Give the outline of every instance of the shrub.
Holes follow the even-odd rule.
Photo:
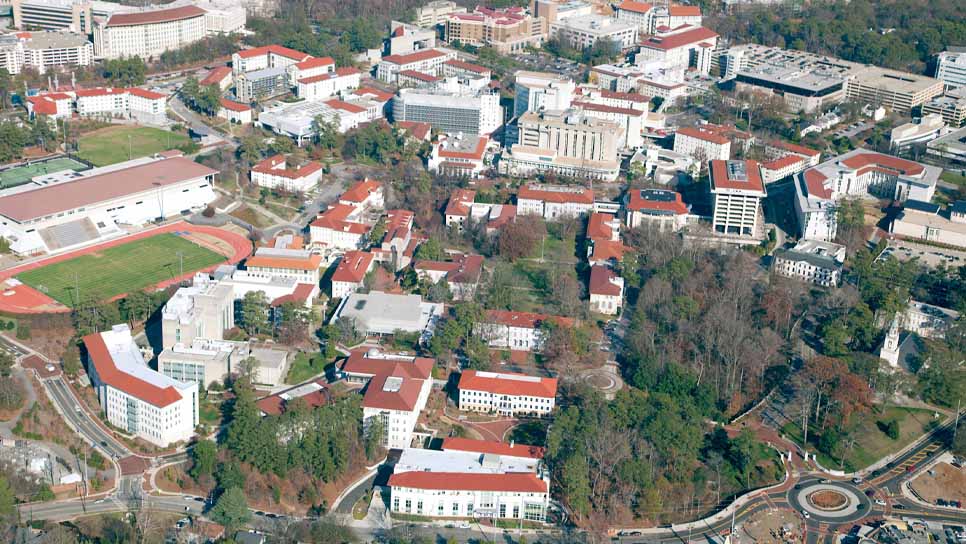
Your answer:
[[[215,210],[212,206],[208,205],[204,210],[202,213],[203,217],[209,218],[213,217],[215,214]]]

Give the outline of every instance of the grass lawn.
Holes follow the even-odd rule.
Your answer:
[[[303,352],[299,352],[295,357],[290,367],[285,380],[287,384],[299,384],[323,373],[328,361],[323,358],[320,354],[310,354]]]
[[[165,233],[85,255],[25,272],[17,276],[19,280],[68,306],[73,306],[78,299],[74,280],[82,298],[92,297],[97,300],[104,300],[118,295],[145,288],[178,276],[181,269],[179,253],[183,254],[183,272],[188,273],[224,262],[225,257],[173,234]]]
[[[961,187],[966,187],[966,176],[947,170],[942,173],[940,177],[942,180],[947,182],[952,183]]]
[[[894,406],[885,406],[880,413],[875,412],[864,415],[859,421],[855,421],[852,436],[856,439],[855,444],[851,451],[845,450],[844,469],[848,472],[864,469],[880,459],[907,446],[928,431],[934,423],[931,410],[917,409]],[[811,428],[809,436],[810,451],[817,453],[819,461],[826,469],[839,469],[841,458],[830,456],[815,450],[814,445],[819,435],[818,428]],[[877,426],[876,421],[886,422],[895,418],[899,424],[899,438],[893,441]],[[801,427],[790,423],[782,429],[784,433],[801,445]]]
[[[97,166],[103,166],[125,161],[131,158],[143,157],[191,143],[190,139],[184,134],[151,127],[123,126],[106,127],[84,135],[80,139],[79,157]]]

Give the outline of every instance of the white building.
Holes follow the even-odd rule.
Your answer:
[[[362,222],[358,209],[350,205],[339,203],[329,207],[326,211],[320,214],[310,225],[310,242],[313,247],[329,248],[342,251],[362,248],[372,227]]]
[[[466,13],[466,8],[459,6],[454,2],[449,0],[434,0],[421,7],[416,8],[415,22],[418,26],[426,28],[434,27],[445,22],[451,14],[458,13]]]
[[[497,454],[486,451],[476,451],[405,449],[394,467],[394,473],[389,477],[390,497],[390,513],[446,518],[488,518],[537,522],[544,521],[549,504],[549,477],[539,458],[518,456],[518,450]]]
[[[123,13],[115,13],[103,21],[95,20],[93,33],[95,57],[110,59],[132,56],[138,56],[144,59],[156,58],[166,51],[180,48],[203,39],[208,33],[205,9],[195,6],[188,5],[180,7],[141,12]]]
[[[5,68],[12,75],[19,74],[24,67],[32,68],[41,74],[45,74],[48,70],[79,66],[90,66],[93,61],[93,44],[88,40],[86,35],[68,32],[32,31],[0,36],[0,67]]]
[[[837,287],[841,282],[842,267],[846,256],[846,250],[844,246],[828,242],[809,240],[803,240],[790,250],[778,249],[773,254],[773,271],[779,275],[827,287]]]
[[[713,160],[710,164],[710,174],[711,192],[713,196],[713,211],[712,226],[715,233],[730,236],[761,238],[764,234],[764,221],[761,202],[767,194],[759,169],[759,164],[755,161],[735,161]]]
[[[374,255],[369,252],[350,250],[343,255],[331,277],[331,299],[343,298],[352,293],[357,291],[363,287],[366,274],[373,269]]]
[[[253,166],[250,173],[252,183],[258,186],[273,189],[280,189],[292,193],[305,193],[316,186],[323,172],[323,165],[315,161],[310,161],[298,167],[289,168],[285,155],[277,155],[265,159]]]
[[[292,278],[300,283],[315,285],[319,284],[322,256],[315,254],[303,249],[297,249],[266,247],[259,247],[254,254],[245,261],[246,271],[254,276]]]
[[[140,226],[157,218],[178,215],[184,210],[202,210],[216,198],[212,186],[213,177],[217,172],[182,156],[179,152],[168,152],[163,156],[149,157],[80,172],[56,173],[46,176],[39,182],[33,182],[0,192],[0,234],[9,241],[13,252],[24,255],[42,252],[62,251],[72,247],[89,244],[101,239],[122,234],[120,224]]]
[[[615,15],[618,20],[636,25],[640,34],[649,34],[652,30],[652,22],[655,11],[654,6],[649,3],[632,0],[625,0],[617,5]]]
[[[488,88],[477,89],[463,84],[455,78],[448,78],[426,87],[400,89],[392,101],[392,116],[394,122],[425,122],[441,132],[483,135],[489,135],[503,125],[503,109],[500,105],[500,94]]]
[[[286,67],[309,60],[313,56],[275,44],[270,45],[243,50],[236,52],[232,56],[232,70],[235,75],[269,68]]]
[[[345,133],[374,118],[374,113],[365,107],[341,100],[333,98],[325,101],[301,101],[293,103],[280,102],[276,105],[265,109],[258,114],[258,123],[278,134],[293,138],[299,147],[316,134],[316,118],[333,124],[339,133]]]
[[[221,98],[219,109],[217,113],[217,117],[226,119],[230,122],[238,124],[251,124],[253,120],[252,117],[252,109],[249,105]]]
[[[962,51],[960,47],[957,51],[946,51],[938,54],[937,66],[935,77],[943,82],[947,88],[954,87],[966,86],[966,52]]]
[[[616,315],[621,311],[625,281],[607,266],[593,265],[591,269],[588,287],[589,299],[589,304],[591,311],[608,315]]]
[[[191,345],[198,339],[217,341],[223,340],[224,331],[234,327],[234,300],[232,287],[219,282],[212,281],[205,273],[197,273],[193,279],[193,285],[179,288],[163,307],[161,313],[162,339],[162,349],[168,349],[178,344]]]
[[[546,378],[514,373],[485,372],[473,370],[464,370],[460,377],[458,387],[458,406],[460,411],[472,411],[492,413],[507,417],[514,417],[519,415],[542,416],[550,414],[554,410],[557,387],[557,378]]]
[[[682,229],[687,223],[689,208],[683,203],[680,193],[668,190],[652,189],[630,189],[626,195],[624,204],[625,220],[629,228],[645,227],[672,232]]]
[[[134,87],[132,88],[102,88],[82,89],[75,91],[77,113],[82,116],[87,116],[107,118],[114,117],[129,117],[146,123],[157,124],[165,124],[167,95],[144,89]]]
[[[486,154],[490,141],[488,137],[481,136],[457,134],[451,135],[443,134],[433,144],[431,154],[427,162],[428,171],[456,176],[476,178],[484,171]]]
[[[731,156],[731,140],[717,132],[702,126],[695,127],[682,127],[675,132],[673,151],[702,161],[715,160],[728,160]]]
[[[491,348],[521,351],[539,351],[542,347],[544,338],[541,328],[542,323],[549,320],[556,325],[569,327],[573,325],[573,320],[567,318],[527,312],[515,312],[499,310],[488,310],[483,321],[474,325],[474,332],[486,341]]]
[[[114,325],[110,331],[85,336],[83,340],[88,352],[88,373],[108,422],[130,434],[163,448],[175,443],[190,440],[199,421],[198,410],[198,387],[196,383],[176,381],[153,370],[147,365],[126,324]]]
[[[942,169],[859,148],[829,160],[799,174],[794,185],[796,190],[795,209],[802,237],[806,239],[833,241],[837,231],[836,213],[838,200],[846,197],[869,198],[880,198],[903,202],[910,200],[929,202],[932,198]]]
[[[596,118],[615,123],[622,129],[622,137],[618,144],[623,149],[636,149],[644,146],[644,126],[647,115],[646,111],[634,108],[610,105],[582,100],[582,101],[572,103],[575,108],[579,108],[585,116]]]
[[[426,49],[433,49],[436,45],[436,38],[437,34],[435,28],[422,28],[421,25],[415,25],[393,20],[389,25],[390,31],[389,38],[385,40],[386,44],[385,50],[390,55],[403,55]]]
[[[808,164],[805,158],[790,154],[777,159],[765,162],[760,164],[760,171],[764,183],[769,184],[795,175],[803,171],[808,168]]]
[[[321,100],[358,88],[361,82],[361,71],[354,67],[344,67],[313,75],[302,77],[296,80],[297,88],[297,95],[301,98],[311,101]]]
[[[47,93],[42,95],[27,97],[27,105],[28,112],[32,117],[41,116],[50,119],[65,119],[70,118],[73,110],[72,106],[73,98],[65,93]]]
[[[934,243],[961,248],[966,248],[966,201],[958,201],[952,204],[946,210],[941,210],[938,205],[909,200],[890,226],[890,233],[912,240],[921,240]]]
[[[429,338],[444,310],[443,304],[424,302],[419,295],[390,294],[379,291],[371,291],[367,294],[353,293],[344,298],[333,316],[332,321],[347,319],[353,321],[359,330],[369,335],[390,335],[398,331],[411,332],[418,332]]]
[[[901,152],[916,144],[924,146],[941,135],[946,125],[942,115],[937,113],[932,113],[905,124],[893,128],[890,134],[890,144],[893,151]]]
[[[614,44],[618,50],[624,50],[636,45],[638,34],[638,25],[615,18],[594,14],[570,17],[550,23],[550,35],[578,50],[591,47],[601,41],[605,41]]]
[[[445,62],[456,58],[455,52],[447,50],[435,49],[426,49],[403,55],[390,55],[382,59],[376,67],[376,78],[387,83],[396,83],[398,73],[409,70],[439,77],[442,72],[442,67]]]
[[[543,110],[565,110],[571,106],[576,88],[575,83],[570,79],[555,73],[519,71],[514,74],[514,107],[513,116],[517,117],[526,112],[537,112]]]
[[[717,46],[719,35],[713,31],[704,27],[698,26],[683,25],[678,27],[659,27],[655,33],[642,39],[640,43],[640,50],[635,57],[635,63],[640,66],[657,61],[667,68],[687,69],[692,68],[702,74],[709,74],[711,67],[712,53]]]
[[[177,381],[189,383],[195,383],[206,388],[213,383],[220,383],[227,377],[241,360],[240,356],[239,343],[225,341],[197,338],[189,344],[176,344],[163,350],[157,357],[158,372]]]
[[[289,82],[291,86],[295,86],[299,80],[325,74],[334,73],[336,69],[335,62],[331,57],[309,57],[307,60],[287,65],[286,69],[289,76]]]
[[[531,184],[520,187],[517,196],[517,215],[537,215],[547,220],[554,220],[560,218],[572,218],[589,213],[593,208],[594,194],[592,190],[579,186],[560,186]]]

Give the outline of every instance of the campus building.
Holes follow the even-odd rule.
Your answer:
[[[320,279],[320,269],[322,256],[309,252],[308,250],[270,247],[259,247],[254,254],[245,261],[246,270],[252,276],[291,278],[301,283],[317,285]]]
[[[890,226],[890,233],[912,240],[920,240],[960,248],[966,248],[966,201],[958,201],[943,209],[937,205],[919,201],[909,200]]]
[[[281,95],[290,92],[289,77],[287,68],[283,66],[278,66],[239,74],[235,76],[235,93],[239,100],[246,103],[254,102]]]
[[[966,86],[966,52],[961,48],[956,48],[956,50],[945,51],[938,54],[937,61],[935,78],[943,82],[947,88],[952,88]]]
[[[679,27],[659,27],[654,34],[641,38],[639,51],[635,56],[634,61],[639,67],[652,63],[658,63],[666,69],[673,70],[685,70],[692,69],[702,74],[708,74],[711,69],[712,53],[717,45],[719,35],[709,29],[699,26],[683,25]]]
[[[331,322],[345,319],[353,321],[360,331],[366,334],[383,336],[393,334],[399,331],[421,333],[427,340],[444,313],[444,304],[424,302],[419,295],[393,294],[377,291],[371,291],[367,294],[353,293],[344,298],[332,318]]]
[[[258,186],[273,189],[279,189],[291,193],[305,193],[316,186],[323,172],[323,165],[315,161],[310,161],[298,167],[293,166],[289,168],[287,158],[283,155],[276,155],[261,161],[252,167],[250,174],[252,183]]]
[[[376,68],[376,78],[387,83],[397,83],[399,72],[412,71],[439,77],[441,75],[443,63],[456,58],[455,52],[449,50],[433,49],[426,49],[403,55],[390,55],[381,59]]]
[[[138,56],[143,59],[158,57],[166,51],[180,48],[203,39],[207,34],[206,11],[198,6],[187,5],[180,7],[141,12],[123,13],[115,13],[103,21],[95,19],[93,32],[95,57],[110,59],[123,57]]]
[[[764,235],[764,220],[761,208],[761,202],[767,195],[759,169],[759,164],[755,161],[712,160],[710,164],[710,181],[713,200],[713,211],[712,226],[715,233],[720,235],[760,238]]]
[[[879,198],[902,202],[913,200],[928,202],[932,199],[941,170],[935,167],[860,148],[831,159],[799,174],[794,185],[796,190],[795,209],[802,238],[832,242],[837,232],[837,202],[845,197],[868,198]]]
[[[448,79],[428,87],[400,89],[392,101],[392,115],[394,122],[426,122],[439,131],[454,134],[461,133],[487,136],[503,125],[503,109],[500,105],[500,94],[487,88],[475,89],[461,84],[454,79]]]
[[[312,75],[302,76],[296,79],[296,94],[301,98],[312,101],[325,99],[359,88],[361,80],[361,71],[354,67],[343,67]]]
[[[576,84],[570,79],[554,73],[523,71],[517,71],[514,75],[514,107],[513,116],[517,117],[526,112],[537,112],[543,110],[567,110],[573,101]]]
[[[216,198],[212,186],[213,177],[218,172],[182,156],[179,152],[168,152],[161,155],[143,158],[81,172],[68,171],[50,174],[39,180],[0,193],[0,234],[9,241],[13,252],[22,255],[63,250],[92,243],[104,238],[124,234],[119,225],[142,225],[157,218],[177,215],[186,210],[202,210]]]
[[[501,54],[519,53],[528,47],[540,47],[548,34],[548,21],[541,17],[531,17],[523,7],[512,7],[497,9],[477,6],[473,13],[451,13],[444,23],[444,39],[448,42],[457,42],[478,47],[491,47]]]
[[[602,41],[606,43],[614,44],[619,50],[629,49],[637,43],[638,28],[636,24],[597,14],[589,14],[579,16],[569,17],[552,22],[549,26],[549,33],[551,37],[555,38],[579,51],[591,47]]]
[[[187,442],[194,434],[194,427],[199,424],[198,407],[198,387],[196,383],[176,381],[153,370],[148,366],[127,325],[113,325],[111,330],[84,336],[83,341],[87,351],[88,360],[87,371],[108,422],[126,432],[162,448],[178,442]]]
[[[639,227],[656,228],[661,231],[673,232],[682,229],[687,223],[687,218],[689,210],[682,200],[680,193],[674,191],[655,189],[630,189],[626,195],[624,205],[626,223],[630,229]]]
[[[600,265],[592,265],[588,286],[589,304],[591,311],[608,315],[615,315],[619,313],[622,307],[624,287],[624,280],[608,267]]]
[[[108,88],[79,89],[75,91],[75,102],[77,114],[81,116],[106,118],[123,117],[133,118],[145,123],[156,124],[164,124],[166,120],[166,107],[167,95],[139,88]]]
[[[196,274],[192,286],[179,288],[163,307],[161,312],[162,348],[167,349],[179,344],[190,345],[197,339],[218,341],[223,340],[225,331],[234,327],[234,297],[232,288],[228,285],[210,280],[206,274]]]
[[[429,261],[425,260],[413,262],[413,267],[419,277],[427,279],[435,284],[442,280],[446,281],[454,300],[472,300],[477,290],[482,275],[484,259],[479,255],[460,254],[447,261]]]
[[[483,171],[486,165],[486,153],[490,142],[489,137],[458,134],[452,135],[442,134],[433,145],[431,154],[427,162],[427,169],[432,172],[453,176],[474,178],[479,176]]]
[[[415,515],[443,518],[487,518],[539,522],[545,520],[549,502],[549,476],[540,459],[512,448],[508,453],[503,447],[494,447],[495,453],[488,447],[475,449],[483,451],[404,449],[388,481],[390,489],[390,513],[402,515]]]
[[[520,187],[517,194],[517,215],[536,215],[548,220],[572,218],[589,213],[593,210],[594,191],[581,186],[565,186],[530,184]]]
[[[791,278],[826,287],[835,287],[840,284],[843,265],[846,255],[846,250],[844,246],[828,242],[812,240],[803,240],[790,250],[778,249],[774,252],[772,270],[778,275]]]
[[[93,44],[84,35],[75,33],[46,31],[32,31],[0,36],[0,68],[4,68],[12,75],[19,74],[23,68],[31,68],[44,75],[48,70],[69,67],[80,67],[92,65],[94,54]]]
[[[487,342],[491,348],[500,349],[509,349],[519,351],[541,351],[544,339],[544,334],[540,324],[548,320],[559,326],[571,327],[574,323],[572,319],[556,316],[525,312],[517,312],[498,310],[488,310],[482,321],[474,325],[474,332]]]
[[[362,288],[366,274],[373,268],[374,254],[367,252],[353,250],[347,252],[343,255],[331,277],[331,299],[340,299]]]
[[[434,0],[421,7],[416,8],[415,21],[418,26],[426,28],[435,27],[445,22],[451,14],[458,13],[466,13],[466,8],[459,6],[454,2],[450,0]]]
[[[734,143],[747,151],[754,139],[752,134],[728,126],[720,125],[705,124],[692,127],[682,127],[675,132],[673,151],[679,154],[686,155],[700,161],[719,160],[727,160],[731,158]]]
[[[485,227],[488,234],[494,232],[515,218],[516,214],[516,206],[507,204],[475,202],[476,191],[465,189],[456,189],[450,198],[444,211],[446,226],[461,230],[468,220],[476,221],[485,223]]]
[[[846,86],[846,99],[864,104],[871,104],[875,107],[883,106],[901,115],[908,115],[911,110],[928,102],[934,97],[942,95],[944,88],[943,82],[930,77],[873,66],[866,66],[853,73]]]
[[[270,68],[286,68],[292,65],[309,60],[313,56],[275,44],[235,52],[232,56],[232,69],[234,75]]]
[[[493,413],[506,417],[515,417],[520,415],[541,416],[550,414],[554,410],[557,387],[557,378],[546,378],[514,373],[485,372],[467,369],[462,372],[458,385],[458,410]]]

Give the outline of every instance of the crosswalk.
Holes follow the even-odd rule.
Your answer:
[[[888,474],[895,475],[900,475],[913,469],[909,467],[913,467],[920,463],[932,454],[943,447],[942,443],[938,442],[933,442],[918,452],[914,455],[907,458],[901,463],[892,468]]]

